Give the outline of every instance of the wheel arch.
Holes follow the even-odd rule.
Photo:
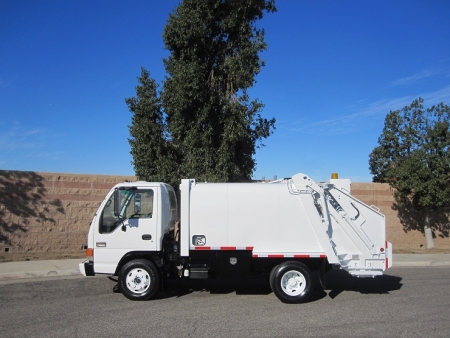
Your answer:
[[[298,262],[303,264],[308,267],[311,271],[315,271],[319,270],[322,266],[326,266],[327,272],[330,268],[330,265],[327,258],[318,257],[306,258],[291,258],[287,257],[285,258],[270,258],[266,263],[271,271],[277,266],[286,262]]]
[[[138,259],[144,259],[154,263],[157,268],[161,278],[162,274],[162,261],[160,257],[158,252],[150,251],[132,251],[127,253],[122,257],[117,266],[114,275],[118,276],[120,272],[124,265],[133,260]]]

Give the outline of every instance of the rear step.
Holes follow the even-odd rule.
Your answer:
[[[211,265],[204,263],[206,264],[191,264],[189,267],[189,277],[192,279],[207,279],[208,277],[208,273],[210,266]]]

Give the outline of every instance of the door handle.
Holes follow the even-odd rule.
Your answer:
[[[151,240],[152,239],[152,235],[150,234],[144,234],[143,236],[142,234],[142,239],[145,240]]]

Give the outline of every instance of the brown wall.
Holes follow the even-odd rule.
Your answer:
[[[120,176],[92,175],[7,171],[0,171],[0,252],[46,252],[50,251],[65,252],[82,251],[86,242],[86,237],[92,217],[108,191],[117,183],[127,180],[135,180],[135,176]]]
[[[399,213],[395,208],[395,202],[392,190],[388,184],[372,183],[352,183],[351,188],[352,195],[369,205],[373,205],[380,209],[380,212],[386,216],[386,222],[387,238],[393,245],[395,251],[409,250],[417,250],[426,249],[426,242],[423,234],[421,221],[411,212],[407,210]],[[435,229],[434,234],[435,236],[434,241],[436,249],[450,249],[450,239],[448,235],[449,221],[447,217],[439,229]],[[405,217],[406,212],[410,217]]]
[[[106,194],[114,184],[128,180],[135,180],[134,176],[89,175],[9,171],[0,171],[0,252],[64,252],[83,251],[90,222],[96,210]],[[391,189],[387,184],[365,183],[353,183],[351,188],[353,195],[367,204],[376,206],[386,215],[387,231],[388,240],[392,242],[395,250],[419,250],[425,248],[425,241],[422,233],[410,226],[403,224],[393,208],[394,201]],[[450,239],[445,232],[436,231],[435,248],[450,249]]]

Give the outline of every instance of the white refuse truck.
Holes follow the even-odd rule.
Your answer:
[[[88,259],[79,265],[80,272],[87,277],[101,274],[118,276],[118,285],[121,292],[130,300],[144,300],[153,298],[167,278],[207,279],[212,278],[234,278],[258,276],[267,276],[274,294],[282,301],[288,303],[298,303],[306,301],[312,294],[314,285],[313,276],[319,275],[322,282],[326,271],[332,268],[344,269],[351,275],[359,277],[374,277],[380,275],[392,265],[392,246],[386,239],[385,218],[376,207],[367,205],[350,195],[350,179],[332,179],[323,183],[317,183],[305,174],[298,173],[291,178],[268,183],[199,183],[192,179],[182,179],[180,186],[180,214],[174,189],[165,183],[135,182],[120,183],[113,187],[101,204],[90,225],[86,252]]]

